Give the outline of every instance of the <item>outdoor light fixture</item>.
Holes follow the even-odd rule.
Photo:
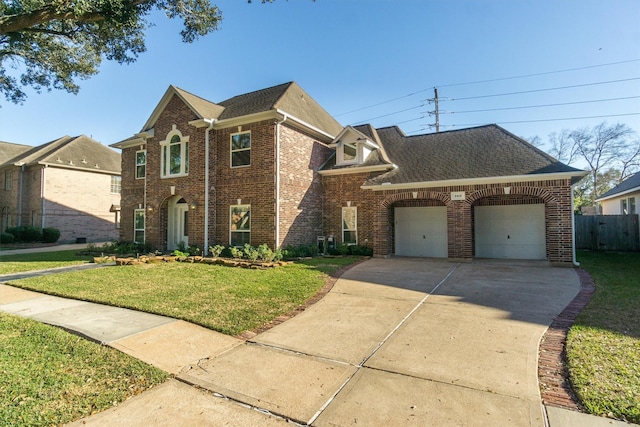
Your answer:
[[[192,210],[195,210],[197,206],[195,203],[193,203],[190,205],[190,209]]]

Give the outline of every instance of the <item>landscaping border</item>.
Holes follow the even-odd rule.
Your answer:
[[[553,321],[541,339],[539,347],[538,374],[540,391],[543,404],[550,406],[578,411],[582,412],[583,408],[571,387],[566,366],[566,354],[565,349],[568,330],[574,323],[577,316],[593,297],[595,286],[593,279],[586,270],[578,269],[576,271],[580,280],[581,288],[577,295]]]

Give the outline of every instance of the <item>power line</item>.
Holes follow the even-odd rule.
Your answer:
[[[589,83],[583,84],[558,87],[532,90],[515,92],[496,94],[486,95],[482,95],[470,97],[457,98],[443,99],[443,101],[454,101],[476,99],[494,97],[513,95],[529,93],[567,89],[581,87],[591,86],[623,82],[636,80],[640,80],[640,77],[635,77],[633,78],[623,79],[600,82]]]
[[[553,71],[516,76],[491,79],[443,85],[433,85],[433,87],[449,87],[485,83],[508,80],[532,77],[537,76],[589,69],[636,62],[640,61],[640,58],[628,60],[580,67]],[[432,90],[432,87],[423,89],[404,95],[384,101],[362,107],[335,115],[333,117],[337,117],[382,105]]]
[[[603,99],[595,100],[579,101],[562,103],[546,104],[527,106],[506,107],[502,108],[483,109],[473,110],[456,111],[448,112],[441,112],[447,114],[452,114],[475,113],[480,112],[499,111],[520,109],[537,108],[560,106],[573,105],[583,104],[590,103],[605,102],[622,100],[635,99],[640,98],[640,96],[632,96],[628,97],[624,97]]]
[[[558,118],[542,119],[532,120],[510,121],[497,121],[494,123],[501,124],[510,124],[525,123],[548,122],[556,121],[577,120],[586,119],[603,118],[618,117],[627,116],[640,115],[640,112],[634,112],[632,113],[626,113],[607,115],[587,116],[567,118]],[[480,126],[488,124],[486,123],[476,123],[474,124],[464,124],[442,125],[440,126],[455,127],[461,127]]]

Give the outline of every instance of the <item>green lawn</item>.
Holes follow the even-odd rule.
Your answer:
[[[89,262],[93,258],[89,256],[77,256],[75,250],[70,250],[66,251],[58,251],[35,253],[15,255],[0,255],[0,274],[6,274],[68,266],[82,264]]]
[[[165,380],[168,375],[125,354],[110,348],[93,343],[54,327],[31,320],[0,313],[0,426],[45,426],[60,425],[109,408]]]
[[[202,264],[180,263],[166,263],[111,267],[25,279],[12,282],[15,286],[56,295],[134,309],[181,319],[230,335],[236,335],[256,328],[296,308],[319,291],[330,273],[359,259],[355,257],[338,258],[316,258],[266,270],[258,270]]]
[[[640,423],[640,253],[617,253],[579,252],[578,259],[584,269],[590,273],[596,284],[596,291],[591,301],[579,316],[576,322],[569,332],[567,342],[567,356],[570,379],[573,387],[585,407],[592,413]]]

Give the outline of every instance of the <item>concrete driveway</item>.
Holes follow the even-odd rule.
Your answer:
[[[264,412],[269,412],[299,423],[321,426],[429,425],[544,426],[545,422],[538,388],[537,371],[538,343],[546,328],[579,291],[579,279],[573,269],[549,267],[546,263],[528,262],[477,261],[459,264],[435,260],[394,258],[369,260],[354,267],[341,277],[328,295],[305,312],[241,345],[186,367],[178,374],[179,378]]]

